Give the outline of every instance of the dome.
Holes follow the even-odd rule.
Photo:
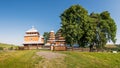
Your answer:
[[[52,29],[50,32],[54,32]]]
[[[25,32],[37,32],[39,31],[35,29],[33,25],[32,28]]]

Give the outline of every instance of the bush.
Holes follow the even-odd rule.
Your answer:
[[[13,50],[13,47],[10,47],[9,50]]]
[[[3,47],[0,47],[0,50],[3,50]]]
[[[20,50],[24,50],[24,47],[23,46],[19,46],[18,49]]]
[[[108,50],[112,51],[116,51],[120,52],[120,48],[118,46],[117,48],[112,48]]]

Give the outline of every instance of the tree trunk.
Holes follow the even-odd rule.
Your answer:
[[[93,45],[91,43],[90,48],[90,52],[93,52]]]
[[[74,48],[73,50],[73,45],[71,43],[70,46],[73,52]]]

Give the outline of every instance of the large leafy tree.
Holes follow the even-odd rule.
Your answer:
[[[105,11],[99,14],[97,13],[91,13],[90,15],[91,19],[95,20],[93,21],[94,23],[95,25],[96,23],[95,27],[96,25],[95,32],[96,34],[95,35],[92,43],[95,43],[96,47],[99,48],[103,48],[106,43],[111,40],[111,41],[115,43],[116,39],[115,40],[116,35],[116,31],[117,29],[116,25],[114,21],[111,17],[109,12],[107,11]],[[91,44],[91,49],[93,47]]]
[[[116,39],[115,40],[116,34],[116,29],[117,31],[116,25],[114,21],[111,17],[109,12],[107,11],[105,11],[101,13],[91,13],[89,16],[87,10],[85,10],[82,6],[78,5],[74,5],[64,11],[61,15],[60,17],[62,22],[61,21],[62,26],[61,27],[63,36],[65,37],[66,43],[71,45],[71,46],[75,43],[79,44],[82,47],[88,46],[89,44],[90,48],[90,52],[92,50],[94,45],[96,45],[97,48],[103,48],[106,43],[111,40],[111,41],[115,43]]]
[[[87,20],[88,14],[87,10],[85,10],[82,6],[78,5],[74,5],[64,11],[61,15],[60,17],[62,21],[61,24],[63,25],[61,27],[64,38],[65,36],[66,43],[71,45],[71,46],[75,43],[79,42],[81,41],[77,41],[81,39],[82,35],[83,35],[85,30],[88,30],[85,28],[87,24]],[[83,42],[86,42],[82,40],[80,40]]]
[[[107,38],[106,36],[107,40],[110,40],[115,43],[116,39],[115,40],[117,27],[115,23],[115,22],[110,15],[111,14],[107,11],[105,11],[100,14],[102,20],[101,23],[104,27],[101,27],[103,32],[106,33]]]

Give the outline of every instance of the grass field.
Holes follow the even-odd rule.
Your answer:
[[[65,63],[67,63],[68,68],[120,68],[120,60],[119,56],[120,58],[120,53],[116,54],[110,53],[97,53],[83,52],[66,52],[64,53],[68,55],[65,59]]]
[[[38,56],[35,55],[36,50],[35,52],[35,50],[30,51],[32,50],[24,51],[26,50],[22,51],[11,51],[7,52],[9,51],[5,52],[0,52],[0,68],[34,68],[34,65],[38,63],[42,58]]]
[[[18,49],[18,46],[12,45],[13,44],[8,44],[0,43],[0,51],[3,50],[9,50]]]
[[[120,68],[120,53],[115,54],[111,53],[98,53],[82,52],[69,51],[65,51],[59,52],[61,51],[55,52],[53,53],[57,53],[61,54],[61,53],[66,55],[65,57],[59,58],[48,60],[44,58],[43,58],[40,56],[36,55],[36,52],[41,52],[41,50],[24,50],[22,51],[14,51],[0,52],[0,68]],[[49,51],[44,51],[47,52],[51,52]]]
[[[15,47],[15,45],[10,44],[12,45],[8,44],[0,43],[0,47],[8,48],[11,47]]]

